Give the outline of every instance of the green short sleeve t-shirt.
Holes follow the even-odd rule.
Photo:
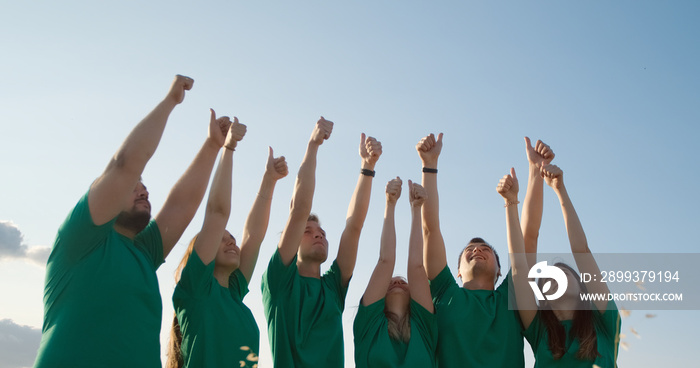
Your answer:
[[[259,350],[259,330],[252,313],[242,300],[248,292],[248,284],[244,276],[238,269],[230,275],[228,288],[222,287],[214,277],[215,260],[205,266],[195,250],[187,261],[173,295],[173,302],[182,334],[181,350],[185,367],[251,367],[256,364]]]
[[[438,324],[438,343],[437,348],[438,368],[473,368],[477,367],[500,368],[520,368],[524,367],[522,325],[517,311],[508,309],[510,271],[502,283],[494,290],[471,290],[458,286],[447,265],[430,283],[431,291],[435,305]]]
[[[435,351],[437,343],[437,320],[435,315],[424,308],[418,303],[413,300],[410,301],[410,315],[411,337],[408,344],[391,339],[388,332],[388,321],[384,313],[385,299],[382,299],[368,306],[360,305],[354,321],[355,363],[357,368],[381,367],[386,368],[425,368],[436,367],[436,360]]]
[[[284,368],[290,367],[331,368],[344,366],[344,355],[342,323],[341,319],[348,287],[342,285],[341,272],[335,260],[330,269],[319,279],[300,276],[296,265],[296,255],[289,266],[285,266],[277,249],[274,254],[263,276],[261,285],[271,351],[275,367]]]
[[[160,367],[160,337],[162,305],[156,273],[157,268],[163,263],[163,244],[157,224],[153,221],[132,240],[116,232],[113,227],[115,219],[101,226],[93,224],[88,205],[88,194],[85,194],[60,227],[46,269],[44,300],[44,317],[41,342],[34,367]]]
[[[570,339],[569,335],[573,320],[565,320],[561,322],[565,329],[567,338],[565,347],[567,352],[559,359],[555,361],[548,345],[548,334],[545,326],[540,317],[539,311],[524,334],[532,348],[535,359],[535,368],[548,368],[553,367],[590,368],[594,364],[601,368],[615,368],[617,359],[621,321],[619,312],[614,302],[610,301],[606,307],[605,312],[601,314],[598,310],[594,308],[593,315],[597,341],[597,348],[600,356],[594,360],[581,360],[575,357],[579,347],[579,339]]]

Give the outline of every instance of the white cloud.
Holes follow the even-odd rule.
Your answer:
[[[17,259],[29,261],[41,266],[45,266],[49,256],[51,248],[47,246],[34,246],[30,247],[24,244],[24,240],[23,235],[19,229],[14,223],[7,221],[0,221],[0,262],[4,259]]]
[[[29,326],[19,325],[8,319],[2,319],[0,322],[0,355],[3,359],[0,359],[0,368],[16,368],[29,367],[33,366],[39,346],[41,338],[41,330]]]

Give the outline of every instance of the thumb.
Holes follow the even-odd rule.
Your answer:
[[[361,141],[360,143],[363,147],[366,141],[366,137],[365,133],[361,133]]]
[[[408,182],[408,186],[409,190],[411,187],[412,189],[413,183],[409,178]]]
[[[533,148],[531,144],[531,142],[530,138],[526,136],[527,137],[524,137],[526,144],[527,145],[526,148],[531,149]]]
[[[444,133],[439,133],[437,138],[436,143],[440,143],[442,142],[443,134]]]
[[[216,115],[214,110],[212,109],[214,108],[210,108],[210,121],[213,122],[216,120]]]
[[[268,146],[268,159],[272,159],[274,157],[273,152],[273,150],[271,146]]]
[[[517,180],[517,177],[515,171],[513,167],[512,166],[510,170],[510,174],[513,178],[513,179]]]

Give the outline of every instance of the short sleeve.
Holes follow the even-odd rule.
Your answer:
[[[614,301],[610,300],[606,306],[605,312],[601,314],[594,306],[594,315],[597,321],[601,324],[597,327],[609,337],[614,337],[619,334],[621,325],[621,320],[619,311]],[[614,339],[610,341],[615,341]]]
[[[411,323],[416,326],[424,343],[428,350],[434,354],[437,347],[438,333],[437,318],[435,314],[430,312],[417,302],[412,299],[410,301],[411,319]]]
[[[537,311],[534,318],[530,324],[527,329],[523,330],[523,335],[528,342],[531,346],[533,352],[537,351],[539,343],[543,337],[544,326],[542,324],[540,311]]]
[[[248,286],[248,282],[243,274],[240,269],[236,269],[229,277],[229,291],[234,299],[238,299],[242,300],[249,291]]]
[[[263,294],[268,296],[272,299],[276,298],[283,290],[290,289],[295,275],[297,271],[296,262],[296,254],[288,266],[284,265],[278,248],[273,255],[263,276],[261,287]]]
[[[353,324],[353,333],[356,341],[363,341],[367,338],[371,338],[373,336],[367,336],[368,333],[374,334],[376,329],[371,327],[381,323],[383,319],[386,319],[384,312],[385,303],[385,299],[383,298],[367,306],[365,306],[360,302],[359,308]]]
[[[433,297],[433,301],[436,305],[441,302],[443,296],[451,289],[455,288],[459,288],[455,280],[452,276],[449,267],[445,265],[445,268],[432,280],[430,280],[430,290]]]
[[[322,277],[323,282],[329,290],[333,291],[333,293],[337,298],[338,303],[341,307],[341,310],[344,309],[344,305],[346,296],[348,288],[342,285],[342,277],[340,269],[336,261],[334,261],[330,268]]]
[[[54,247],[51,253],[61,254],[62,258],[70,264],[74,263],[103,243],[108,236],[113,227],[115,219],[103,225],[95,225],[91,216],[88,203],[89,190],[80,199],[59,228]]]
[[[214,279],[213,273],[215,265],[215,261],[210,262],[209,265],[204,265],[197,253],[194,249],[182,271],[180,278],[176,286],[176,290],[174,296],[174,300],[180,297],[201,298],[209,295]]]
[[[155,220],[151,220],[145,229],[137,234],[134,240],[135,245],[148,256],[155,271],[164,263],[163,249],[163,245],[160,230]]]

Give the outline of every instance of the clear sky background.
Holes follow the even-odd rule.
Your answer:
[[[40,335],[45,260],[60,223],[104,167],[133,126],[163,98],[175,73],[195,78],[194,87],[171,116],[160,146],[143,174],[155,213],[206,137],[209,107],[221,114],[238,116],[249,130],[234,156],[234,195],[229,230],[238,238],[263,173],[268,144],[287,157],[291,174],[277,184],[268,231],[246,301],[254,313],[261,331],[260,366],[271,366],[259,281],[275,248],[287,216],[295,176],[315,122],[321,114],[336,123],[331,139],[320,148],[314,208],[328,234],[333,258],[361,163],[356,150],[362,131],[379,139],[385,149],[376,169],[370,209],[361,238],[358,261],[344,312],[346,366],[353,365],[352,323],[360,299],[377,258],[386,182],[395,176],[419,181],[421,166],[414,145],[430,132],[445,134],[439,174],[442,229],[446,241],[449,266],[455,271],[458,254],[469,238],[482,235],[503,255],[507,254],[503,202],[494,187],[512,165],[520,176],[523,199],[527,167],[523,135],[551,144],[594,253],[697,252],[697,195],[700,127],[700,3],[693,1],[494,2],[476,1],[379,1],[347,2],[310,1],[218,2],[3,2],[0,17],[0,173],[0,368],[32,365]],[[622,366],[689,366],[695,361],[699,311],[634,311],[622,321],[624,337],[618,362]],[[189,241],[202,225],[201,210],[158,273],[163,301],[162,347],[166,347],[172,314],[173,273]],[[539,248],[545,252],[568,252],[568,243],[557,199],[547,187]],[[405,274],[410,211],[404,194],[397,209],[398,252],[396,274]],[[528,366],[533,361],[526,343]]]

